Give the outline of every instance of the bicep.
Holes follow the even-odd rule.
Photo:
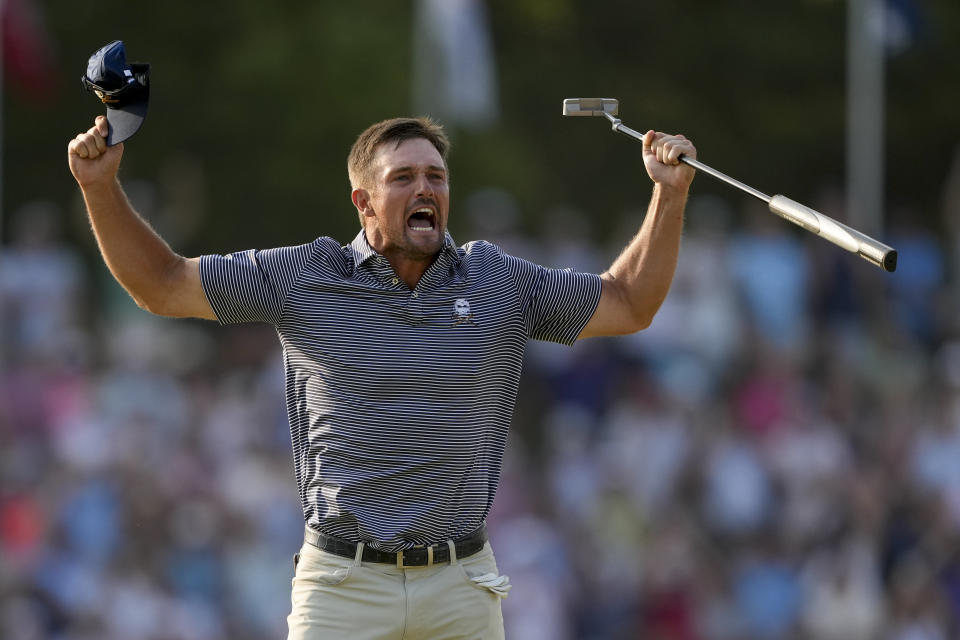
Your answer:
[[[577,339],[592,337],[623,335],[633,333],[646,328],[649,324],[645,324],[637,318],[629,299],[619,282],[608,273],[604,273],[601,277],[602,286],[599,301],[593,314]]]
[[[166,294],[161,308],[157,310],[150,310],[161,315],[171,317],[188,317],[217,320],[215,313],[203,289],[200,274],[200,258],[180,258],[171,268],[168,274],[165,288]]]

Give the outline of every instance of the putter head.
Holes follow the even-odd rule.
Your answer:
[[[606,113],[615,116],[618,114],[618,100],[610,98],[569,98],[564,100],[562,116],[602,116]]]

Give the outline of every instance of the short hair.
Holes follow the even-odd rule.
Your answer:
[[[450,144],[442,126],[427,116],[415,118],[403,117],[384,120],[370,126],[359,135],[352,148],[348,157],[348,173],[352,189],[370,185],[373,160],[380,145],[387,143],[395,143],[397,147],[406,140],[420,138],[426,139],[438,150],[445,166]]]

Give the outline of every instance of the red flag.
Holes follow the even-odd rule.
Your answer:
[[[52,99],[56,85],[52,40],[46,28],[42,11],[33,0],[0,0],[0,10],[2,14],[2,46],[3,63],[5,76],[8,80],[7,85],[14,93],[34,102],[45,102]]]

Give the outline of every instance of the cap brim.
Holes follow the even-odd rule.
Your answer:
[[[148,104],[148,95],[141,100],[125,105],[121,108],[107,108],[107,114],[108,128],[107,145],[112,146],[126,140],[135,134],[142,125],[147,114]]]

